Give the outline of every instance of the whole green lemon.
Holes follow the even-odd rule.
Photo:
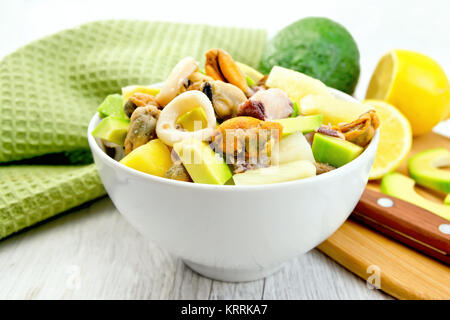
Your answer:
[[[267,43],[260,62],[260,70],[264,73],[269,73],[273,66],[277,65],[299,71],[320,80],[329,86],[350,94],[354,92],[360,74],[359,51],[356,43],[350,33],[341,25],[327,18],[317,17],[309,17],[297,21],[284,28],[272,39]]]

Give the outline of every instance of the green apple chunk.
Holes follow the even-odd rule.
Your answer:
[[[382,192],[386,194],[403,200],[414,204],[438,215],[450,221],[450,206],[442,204],[439,204],[433,201],[426,199],[418,194],[414,189],[415,181],[412,179],[400,173],[395,172],[387,175],[383,177],[380,188]]]
[[[222,158],[212,150],[208,144],[197,139],[191,139],[189,140],[184,140],[174,144],[173,148],[179,157],[192,179],[195,183],[212,184],[224,185],[232,176],[231,172],[228,166]]]
[[[353,160],[361,154],[364,149],[361,147],[348,141],[334,137],[329,136],[318,133],[317,132],[314,136],[312,147],[312,151],[315,159],[318,162],[325,163],[331,165],[335,167],[340,167]]]
[[[286,136],[295,132],[299,132],[306,133],[312,132],[319,128],[322,123],[322,115],[318,114],[319,115],[303,116],[298,116],[294,118],[290,118],[278,119],[272,121],[277,122],[283,126],[283,130],[282,137]]]
[[[438,168],[442,167],[446,167],[450,166],[450,151],[444,148],[437,148],[420,152],[413,156],[408,161],[408,167],[411,177],[420,185],[428,188],[446,193],[450,193],[450,171]]]
[[[272,151],[272,163],[277,164],[282,164],[295,161],[301,160],[305,160],[309,161],[313,164],[315,162],[311,147],[307,140],[301,132],[297,132],[283,138],[277,143],[273,146]]]
[[[118,145],[123,145],[126,137],[129,125],[129,121],[121,118],[117,118],[113,116],[108,116],[99,123],[96,128],[92,132],[92,136],[114,143]]]
[[[316,175],[316,168],[314,164],[309,161],[303,160],[286,163],[276,166],[272,166],[253,170],[249,170],[243,173],[235,174],[233,178],[235,185],[253,185],[270,184],[283,182],[301,179],[311,177]]]
[[[114,94],[107,96],[105,100],[102,103],[97,109],[101,117],[106,118],[104,117],[112,116],[126,120],[128,120],[129,119],[125,113],[123,108],[123,104],[122,97],[120,94]]]

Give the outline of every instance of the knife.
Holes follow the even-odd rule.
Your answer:
[[[450,266],[450,222],[447,220],[429,211],[406,201],[386,195],[372,189],[366,188],[351,217],[359,222],[364,224],[382,233],[446,264]]]

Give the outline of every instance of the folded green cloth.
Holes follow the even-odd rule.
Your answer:
[[[122,87],[132,84],[148,84],[164,80],[177,61],[186,56],[191,56],[204,62],[204,52],[213,47],[220,47],[230,52],[235,59],[253,66],[258,63],[266,38],[265,31],[259,30],[173,23],[116,20],[89,23],[76,28],[60,32],[32,43],[5,57],[0,63],[0,164],[0,239],[47,218],[105,194],[96,170],[93,164],[85,164],[91,162],[86,135],[87,126],[98,105],[108,94],[119,92]]]

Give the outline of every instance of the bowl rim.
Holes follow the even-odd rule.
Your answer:
[[[265,189],[274,189],[292,186],[308,184],[330,179],[337,175],[350,171],[361,162],[366,161],[373,149],[375,154],[379,138],[379,127],[376,131],[374,136],[369,144],[362,153],[357,158],[342,166],[331,171],[316,176],[295,180],[270,184],[254,185],[219,185],[195,183],[174,180],[148,174],[126,166],[110,157],[101,149],[93,135],[91,133],[100,120],[99,112],[96,112],[89,122],[87,131],[88,141],[91,151],[102,160],[116,169],[141,178],[149,182],[166,184],[174,186],[198,189],[203,190],[210,190],[231,191],[235,190],[242,191],[251,191]],[[336,97],[349,101],[357,101],[355,98],[345,93],[333,88],[329,88]]]

